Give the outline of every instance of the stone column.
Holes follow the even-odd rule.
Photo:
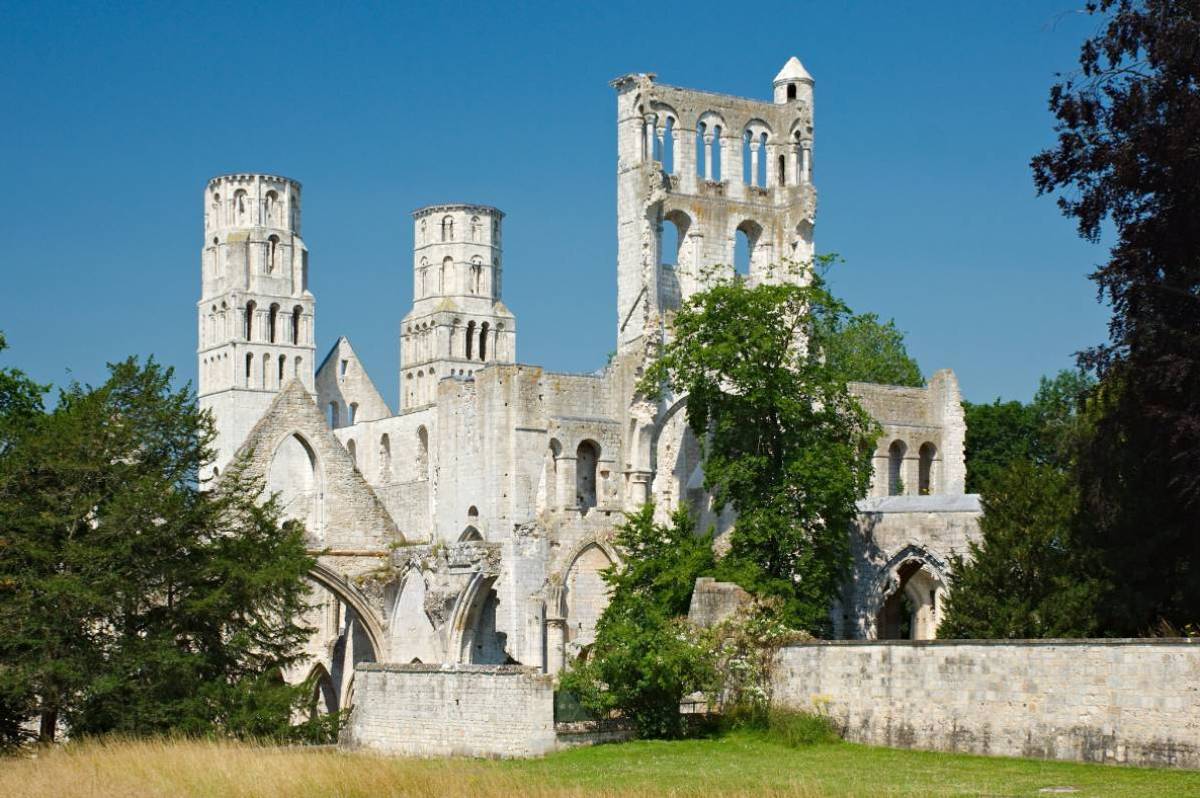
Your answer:
[[[655,129],[657,114],[645,114],[643,118],[645,123],[645,144],[644,161],[654,161]]]
[[[680,147],[680,132],[677,126],[672,128],[671,136],[672,140],[672,150],[673,154],[672,165],[672,174],[678,175],[682,172],[680,166],[682,159],[683,153]]]
[[[563,668],[565,663],[566,623],[564,586],[560,585],[552,585],[547,589],[545,633],[546,647],[546,674],[557,675]]]
[[[750,170],[750,176],[749,185],[752,187],[758,187],[758,173],[760,142],[756,139],[752,138],[749,145],[751,161]]]
[[[655,136],[660,156],[658,160],[665,165],[665,128],[661,126],[657,126],[655,129]]]
[[[703,136],[704,156],[704,179],[710,181],[714,180],[713,173],[713,156],[712,158],[714,135],[706,132]]]
[[[811,183],[811,142],[801,142],[801,183],[806,184]]]

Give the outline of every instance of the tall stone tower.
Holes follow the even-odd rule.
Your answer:
[[[435,402],[437,381],[444,377],[470,375],[488,363],[513,363],[516,356],[516,318],[501,301],[502,275],[501,223],[504,213],[489,206],[456,204],[430,206],[414,211],[414,283],[412,308],[401,324],[401,383],[400,408],[407,409]]]
[[[314,299],[307,286],[308,252],[301,237],[301,184],[288,178],[259,174],[233,174],[212,178],[205,189],[205,240],[202,252],[202,288],[198,311],[199,402],[214,414],[218,432],[213,469],[223,469],[283,385],[296,378],[311,392],[314,388]]]
[[[737,265],[736,252],[746,252],[744,268],[750,280],[790,278],[772,267],[787,259],[803,263],[811,259],[817,195],[812,185],[813,80],[796,57],[790,59],[773,81],[773,103],[658,84],[653,74],[632,74],[616,79],[618,119],[618,349],[622,352],[661,328],[666,314],[716,276],[732,274]],[[673,226],[673,236],[663,237],[666,226]]]

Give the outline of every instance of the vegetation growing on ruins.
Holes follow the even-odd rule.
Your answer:
[[[282,683],[279,671],[295,661],[308,630],[298,623],[306,606],[306,574],[313,563],[305,550],[303,528],[280,520],[275,502],[261,503],[262,484],[235,464],[215,491],[197,483],[198,468],[208,457],[213,432],[210,418],[198,411],[191,389],[173,390],[171,369],[131,359],[111,366],[109,379],[97,388],[75,384],[60,392],[55,409],[46,413],[40,406],[42,390],[11,370],[2,374],[4,447],[0,452],[0,672],[0,726],[11,743],[26,720],[40,718],[41,739],[51,740],[65,719],[73,736],[107,732],[142,734],[169,732],[286,736],[304,691]]]
[[[821,355],[826,334],[850,314],[848,307],[829,292],[823,273],[832,260],[826,256],[813,264],[784,263],[788,281],[765,280],[752,283],[736,275],[689,297],[674,317],[671,339],[644,375],[640,388],[647,396],[661,396],[664,391],[687,397],[686,420],[702,446],[706,490],[712,491],[716,507],[732,506],[739,516],[726,553],[717,566],[717,574],[761,596],[779,599],[783,619],[792,627],[821,635],[830,633],[829,607],[840,592],[849,567],[849,544],[846,532],[856,513],[855,502],[866,493],[872,472],[868,457],[875,425],[848,390],[844,378]]]
[[[654,522],[654,505],[647,503],[618,527],[614,542],[625,560],[625,568],[609,568],[602,574],[611,591],[611,599],[597,624],[595,640],[586,658],[563,677],[562,688],[578,695],[584,705],[601,717],[615,710],[631,722],[641,737],[678,737],[684,732],[684,721],[679,710],[681,700],[688,694],[709,688],[716,674],[705,637],[686,623],[685,617],[696,578],[710,572],[713,565],[712,538],[694,534],[694,524],[684,507],[676,512],[668,525]]]

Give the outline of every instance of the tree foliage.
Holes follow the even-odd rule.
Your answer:
[[[274,501],[261,502],[263,485],[236,462],[215,490],[198,484],[199,466],[211,457],[212,424],[189,389],[172,390],[172,370],[131,359],[111,366],[109,379],[96,389],[76,384],[61,392],[55,411],[29,416],[0,460],[0,638],[0,700],[18,720],[39,714],[43,738],[53,739],[59,719],[66,719],[73,735],[115,731],[136,734],[170,731],[268,735],[286,730],[300,693],[280,680],[280,670],[295,662],[308,630],[296,624],[307,604],[304,578],[313,562],[305,550],[303,528],[281,521]]]
[[[951,559],[950,593],[944,605],[938,636],[944,638],[1028,638],[1089,636],[1097,632],[1095,605],[1101,585],[1087,575],[1086,559],[1075,536],[1077,501],[1071,473],[1019,459],[997,473],[984,496],[984,514],[980,522],[982,541],[970,544],[968,558],[956,553]]]
[[[700,634],[686,623],[685,617],[696,578],[712,571],[712,537],[695,535],[693,521],[683,507],[674,514],[669,525],[654,523],[654,506],[649,503],[629,515],[617,531],[615,543],[621,555],[624,567],[611,567],[602,574],[610,589],[610,602],[597,622],[596,638],[585,659],[564,676],[562,688],[576,694],[584,705],[601,716],[616,711],[633,723],[640,737],[677,737],[685,731],[679,708],[684,696],[707,688],[713,680],[712,656]]]
[[[963,403],[967,430],[965,452],[967,471],[966,491],[986,494],[1011,465],[1022,462],[1045,466],[1061,471],[1070,467],[1079,444],[1079,411],[1095,387],[1095,380],[1085,372],[1077,370],[1062,370],[1053,378],[1042,377],[1032,401],[1026,404],[1016,401],[1002,402],[998,399],[990,404]]]
[[[1056,118],[1057,143],[1032,160],[1038,192],[1057,193],[1060,208],[1077,222],[1080,235],[1096,242],[1109,222],[1117,235],[1107,261],[1091,275],[1112,310],[1108,342],[1084,353],[1080,361],[1099,375],[1098,416],[1086,455],[1080,461],[1081,494],[1089,544],[1103,554],[1101,563],[1113,587],[1103,606],[1105,630],[1133,635],[1164,620],[1181,627],[1200,617],[1200,537],[1194,533],[1200,510],[1200,333],[1200,231],[1195,210],[1200,203],[1200,7],[1192,0],[1099,0],[1088,4],[1088,11],[1104,19],[1100,31],[1082,44],[1079,71],[1051,88],[1050,107]]]
[[[829,608],[840,592],[849,567],[848,529],[856,514],[856,501],[867,493],[871,471],[867,452],[873,441],[874,423],[848,391],[842,375],[821,356],[830,326],[820,321],[847,315],[846,306],[830,294],[820,269],[785,263],[787,280],[766,279],[752,284],[740,277],[718,282],[689,298],[673,318],[672,338],[643,377],[639,389],[648,396],[686,396],[686,420],[702,446],[705,487],[712,492],[718,508],[731,505],[738,515],[728,553],[720,563],[718,574],[761,596],[779,597],[788,624],[818,634],[829,633]]]
[[[892,319],[882,323],[876,314],[829,313],[816,320],[817,336],[822,342],[822,352],[829,367],[841,379],[847,382],[863,382],[914,387],[924,386],[924,379],[917,363],[908,353],[903,334]]]

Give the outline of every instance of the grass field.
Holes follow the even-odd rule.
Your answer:
[[[1200,795],[1200,773],[950,755],[874,748],[838,743],[791,749],[746,732],[714,739],[673,742],[638,742],[575,750],[532,761],[427,760],[393,759],[321,749],[275,748],[232,743],[177,741],[147,742],[94,742],[56,749],[31,757],[0,759],[0,796],[50,798],[151,798],[185,796],[252,798],[335,796],[339,798],[379,798],[401,796],[513,798],[563,796],[783,796],[1040,796],[1045,788],[1074,788],[1076,796],[1153,796],[1157,798]]]

